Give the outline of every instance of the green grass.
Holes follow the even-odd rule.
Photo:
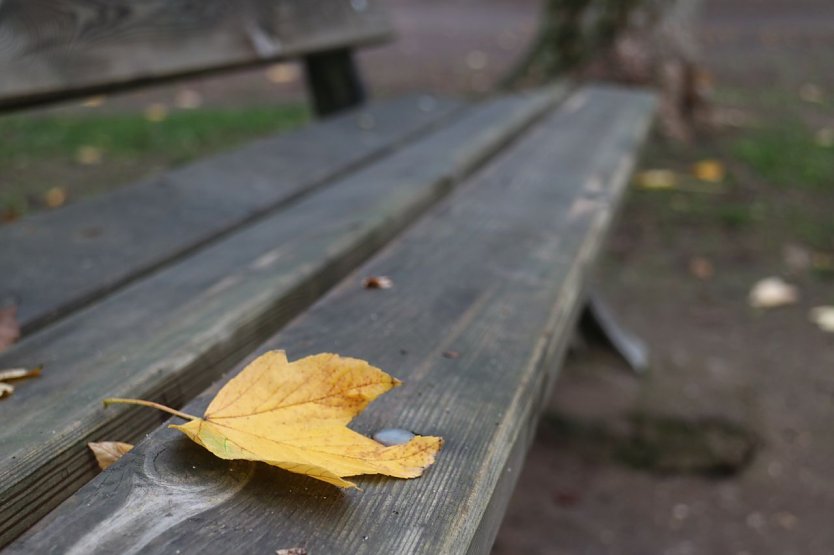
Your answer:
[[[681,145],[657,139],[649,144],[641,164],[642,168],[670,169],[681,176],[680,187],[654,190],[635,188],[629,198],[630,211],[640,215],[631,227],[634,236],[649,237],[674,252],[709,254],[728,260],[725,264],[735,264],[735,259],[764,261],[777,267],[782,264],[783,247],[788,243],[800,245],[817,257],[834,257],[834,193],[834,147],[821,146],[815,138],[816,129],[790,114],[781,113],[764,127],[747,127],[724,130],[692,145]],[[717,159],[726,165],[727,177],[714,193],[701,192],[690,181],[693,162],[709,158]],[[814,276],[830,279],[834,263],[814,265]],[[827,116],[818,112],[819,125],[824,125]],[[733,272],[738,273],[744,268],[738,265]]]
[[[0,119],[0,163],[6,165],[22,159],[42,159],[48,157],[73,157],[81,146],[91,146],[103,149],[106,155],[121,157],[134,157],[150,155],[162,155],[173,161],[183,161],[203,153],[208,149],[215,149],[269,132],[297,126],[308,118],[306,107],[299,105],[265,108],[251,108],[231,110],[201,110],[177,112],[158,123],[149,122],[141,115],[56,116],[36,117],[14,116]]]
[[[795,124],[752,131],[736,141],[732,148],[733,155],[752,168],[761,178],[774,185],[789,188],[793,187],[819,189],[834,189],[834,147],[817,145],[813,135],[804,126]]]
[[[43,194],[57,185],[67,190],[70,200],[100,193],[157,171],[212,153],[231,148],[246,141],[270,133],[296,128],[310,118],[306,106],[299,104],[235,109],[206,109],[174,112],[161,122],[150,122],[141,114],[57,115],[0,117],[0,212],[20,215],[43,207]],[[98,163],[85,165],[79,162],[78,154],[82,146],[100,150],[102,160]]]

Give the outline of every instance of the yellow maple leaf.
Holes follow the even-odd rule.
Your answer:
[[[190,421],[182,425],[170,425],[221,458],[260,461],[294,472],[310,476],[340,487],[357,487],[343,478],[366,474],[380,474],[402,478],[416,478],[431,464],[442,445],[442,438],[417,435],[405,444],[387,447],[348,428],[347,424],[378,396],[401,384],[398,380],[362,360],[331,354],[313,355],[290,363],[283,351],[271,351],[257,358],[219,391],[206,410],[203,419],[147,401],[124,399],[106,399],[104,404],[118,403],[140,404],[163,410]]]
[[[638,187],[646,189],[671,189],[676,187],[678,179],[676,174],[672,170],[658,169],[650,169],[638,173],[634,178],[634,182]]]
[[[709,159],[700,161],[693,165],[692,170],[693,175],[699,180],[714,183],[720,183],[725,179],[726,171],[724,166],[720,161]]]

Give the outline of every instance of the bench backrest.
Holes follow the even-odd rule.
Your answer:
[[[310,85],[351,82],[358,87],[358,82],[350,73],[350,48],[386,40],[392,32],[377,0],[0,0],[0,110],[7,110],[161,81],[298,57],[306,58]],[[329,91],[326,99],[315,98],[319,112],[335,111],[319,104],[329,101],[356,102],[359,98],[342,98],[362,93],[358,90],[340,93]]]

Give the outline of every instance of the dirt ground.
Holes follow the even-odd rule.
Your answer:
[[[569,357],[522,474],[492,554],[834,554],[834,335],[823,333],[808,322],[809,308],[834,301],[834,281],[794,265],[791,254],[813,245],[831,251],[834,229],[826,224],[834,207],[834,181],[811,192],[781,177],[752,175],[736,164],[732,142],[719,135],[704,138],[694,152],[668,155],[655,139],[643,161],[644,167],[672,167],[686,172],[687,164],[703,154],[723,160],[735,173],[729,194],[722,198],[700,199],[697,194],[633,192],[611,239],[599,273],[599,285],[624,322],[646,340],[653,350],[650,375],[636,378],[616,357],[598,349],[582,349]],[[820,1],[708,1],[703,31],[704,57],[719,85],[739,92],[733,103],[764,125],[782,125],[793,116],[813,127],[831,124],[831,109],[810,109],[792,100],[807,83],[832,91],[830,52],[834,38],[834,4]],[[766,312],[749,309],[746,298],[753,282],[770,275],[782,275],[800,287],[801,299],[797,305]],[[709,261],[713,274],[699,279],[691,269],[694,259]],[[767,94],[780,98],[761,111],[750,106]],[[779,211],[798,197],[794,218]],[[764,206],[761,215],[742,215],[744,207]],[[800,231],[805,226],[821,225],[814,239]],[[825,209],[815,220],[814,206]],[[834,152],[829,151],[829,162],[834,168]]]

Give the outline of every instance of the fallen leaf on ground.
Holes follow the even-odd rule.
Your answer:
[[[185,109],[194,109],[200,107],[202,104],[202,95],[194,89],[182,89],[177,92],[175,100],[175,104],[178,108]]]
[[[749,296],[750,305],[756,308],[772,308],[792,304],[798,301],[799,295],[798,289],[794,286],[787,283],[779,277],[769,277],[757,282],[752,289]]]
[[[820,306],[812,309],[810,313],[810,317],[811,321],[824,331],[834,333],[834,306]]]
[[[690,273],[697,278],[701,280],[707,280],[712,278],[714,274],[714,267],[711,261],[703,257],[693,257],[690,261]]]
[[[20,327],[17,318],[17,308],[14,304],[10,306],[0,307],[0,352],[1,352],[17,341],[20,336]]]
[[[285,63],[279,63],[268,68],[265,73],[268,80],[276,84],[287,83],[295,81],[299,78],[300,72],[298,67],[294,65]]]
[[[106,97],[102,95],[97,95],[99,96],[94,96],[89,98],[83,102],[82,106],[89,108],[96,108],[101,106],[105,103]]]
[[[741,109],[726,107],[720,107],[716,106],[711,117],[713,124],[720,127],[725,126],[741,128],[753,125],[756,119],[750,114]]]
[[[834,270],[834,255],[821,252],[816,252],[812,254],[811,260],[812,266],[815,270],[827,272]]]
[[[816,145],[821,147],[826,148],[834,146],[834,128],[823,128],[818,131],[815,135],[815,141]]]
[[[308,555],[307,549],[302,547],[292,547],[294,548],[280,549],[276,550],[276,555]]]
[[[53,187],[46,192],[43,197],[44,203],[48,208],[57,208],[65,204],[68,196],[66,190],[62,187]]]
[[[393,287],[393,281],[389,277],[385,276],[372,276],[365,279],[363,283],[364,287],[370,289],[388,289]]]
[[[7,207],[0,211],[0,221],[4,223],[9,223],[13,222],[17,220],[22,216],[21,212],[17,208],[11,207]]]
[[[662,169],[653,169],[640,172],[636,175],[634,182],[638,187],[646,189],[673,189],[677,184],[677,177],[674,171]]]
[[[824,94],[821,87],[812,83],[804,83],[799,90],[799,96],[803,101],[811,103],[822,103],[824,99]]]
[[[76,152],[76,161],[82,165],[96,165],[101,163],[103,159],[103,149],[90,145],[82,145]]]
[[[726,173],[723,164],[716,160],[702,160],[693,165],[692,170],[693,176],[702,181],[714,183],[719,183],[723,181]]]
[[[443,442],[440,437],[416,436],[406,444],[387,447],[348,428],[347,424],[378,396],[402,383],[362,360],[330,354],[313,355],[290,363],[283,351],[271,351],[257,358],[220,390],[209,405],[203,418],[183,413],[153,402],[128,399],[105,399],[104,404],[126,403],[153,407],[187,420],[185,425],[170,425],[220,458],[260,461],[345,488],[357,485],[342,478],[366,474],[380,474],[402,478],[416,478],[432,463]]]
[[[132,444],[121,442],[91,442],[87,444],[93,453],[99,466],[102,470],[106,469],[117,461],[134,447]]]
[[[812,265],[812,253],[803,246],[794,244],[788,244],[783,247],[783,259],[785,264],[792,272],[797,273],[805,272]]]
[[[8,397],[14,392],[15,387],[7,382],[21,380],[40,376],[42,368],[43,367],[39,366],[32,369],[19,368],[0,370],[0,399]]]
[[[42,371],[42,365],[31,369],[19,368],[0,370],[0,382],[16,381],[17,380],[27,379],[40,376]]]
[[[144,112],[144,116],[147,121],[154,123],[158,123],[164,121],[168,116],[168,109],[166,105],[161,103],[154,103],[147,106]]]

